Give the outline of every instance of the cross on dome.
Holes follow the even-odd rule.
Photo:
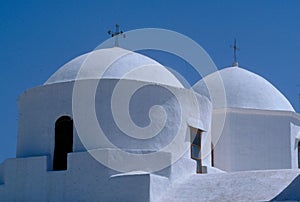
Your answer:
[[[114,26],[116,27],[116,31],[114,32],[110,30],[108,32],[109,35],[111,35],[111,37],[115,37],[115,47],[119,47],[119,45],[118,36],[120,35],[124,36],[122,37],[125,38],[125,34],[123,33],[124,32],[119,30],[120,26],[117,24]]]

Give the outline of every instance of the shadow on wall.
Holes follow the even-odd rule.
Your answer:
[[[274,198],[270,201],[299,201],[300,199],[300,175],[298,175],[285,189]]]

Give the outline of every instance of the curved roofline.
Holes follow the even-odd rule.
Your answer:
[[[267,80],[261,76],[246,69],[241,67],[231,66],[217,71],[210,74],[203,78],[194,85],[193,84],[193,89],[199,93],[205,95],[210,98],[210,94],[212,93],[218,93],[218,89],[221,86],[215,86],[218,84],[214,84],[214,78],[215,80],[219,74],[223,82],[224,88],[227,104],[224,106],[216,101],[213,104],[214,108],[243,108],[269,110],[287,111],[291,111],[296,112],[292,106],[285,96],[271,83]],[[209,93],[208,89],[209,89],[213,92]],[[207,89],[207,83],[209,87]]]
[[[124,77],[131,77],[135,80],[147,81],[160,84],[164,84],[183,88],[183,86],[179,80],[165,67],[156,61],[144,55],[117,47],[101,49],[89,52],[79,56],[70,61],[61,67],[43,84],[46,85],[53,83],[58,83],[68,81],[73,81],[87,79],[115,78],[124,79]]]

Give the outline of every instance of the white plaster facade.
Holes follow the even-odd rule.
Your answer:
[[[295,186],[300,188],[298,164],[298,144],[300,137],[300,117],[294,110],[288,101],[278,90],[262,77],[237,67],[226,68],[218,72],[222,76],[228,105],[224,106],[217,102],[210,102],[209,95],[204,83],[213,86],[214,80],[213,74],[208,76],[194,86],[196,93],[191,89],[187,89],[164,67],[148,57],[119,48],[112,48],[94,51],[74,59],[62,67],[48,79],[44,85],[25,91],[19,98],[19,126],[16,158],[6,160],[0,166],[0,201],[189,201],[244,200],[250,201],[261,200],[279,200],[284,199],[299,200],[300,196],[293,191]],[[67,170],[53,170],[55,139],[55,122],[62,116],[74,117],[72,151],[67,156]],[[190,134],[195,133],[197,128],[203,131],[201,144],[202,166],[206,174],[196,174],[197,164],[191,157],[190,144]],[[97,129],[89,126],[94,124],[90,114],[95,114],[103,132],[112,144],[100,138]],[[216,140],[217,126],[223,114],[227,114],[220,139]],[[132,154],[136,154],[134,158],[123,158],[117,148]],[[159,152],[159,158],[154,158],[149,162],[145,155]],[[81,92],[78,100],[74,103],[74,87]],[[160,152],[171,144],[174,152]],[[210,151],[212,141],[215,145],[213,159]],[[74,109],[80,111],[81,116],[75,118]],[[122,112],[123,108],[130,108],[129,115]],[[132,122],[139,126],[137,129],[130,129]],[[118,129],[127,125],[130,132]],[[146,138],[136,138],[136,132]],[[95,99],[85,99],[92,94]],[[77,127],[82,123],[88,123],[83,127]],[[167,165],[156,169],[158,164]],[[183,151],[179,157],[176,151]],[[129,93],[130,101],[125,102]],[[176,142],[177,135],[182,138]],[[209,89],[218,91],[217,87]],[[145,162],[142,165],[135,162]],[[88,106],[92,106],[93,112]]]
[[[210,85],[209,90],[218,97],[219,87],[213,84],[218,75],[222,78],[226,95],[226,106],[222,103],[218,103],[218,99],[213,104],[211,133],[213,137],[218,132],[216,128],[223,116],[225,115],[225,121],[221,132],[220,137],[216,143],[214,151],[215,155],[215,166],[218,168],[228,172],[256,170],[285,169],[298,169],[298,141],[295,136],[299,132],[297,127],[300,123],[300,116],[296,113],[287,99],[269,82],[260,76],[244,69],[239,67],[228,67],[206,77],[202,80],[195,84],[194,89],[201,94],[209,97],[209,92],[206,86]]]

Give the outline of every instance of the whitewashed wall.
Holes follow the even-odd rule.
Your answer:
[[[292,134],[290,125],[291,121],[300,123],[295,112],[276,111],[245,109],[234,109],[232,108],[227,110],[226,119],[222,135],[217,144],[215,150],[215,165],[216,167],[229,172],[249,170],[256,170],[279,169],[294,168],[291,163],[297,161],[295,154],[292,158],[291,149],[296,145],[291,143]],[[219,112],[215,110],[213,116],[217,117]]]

